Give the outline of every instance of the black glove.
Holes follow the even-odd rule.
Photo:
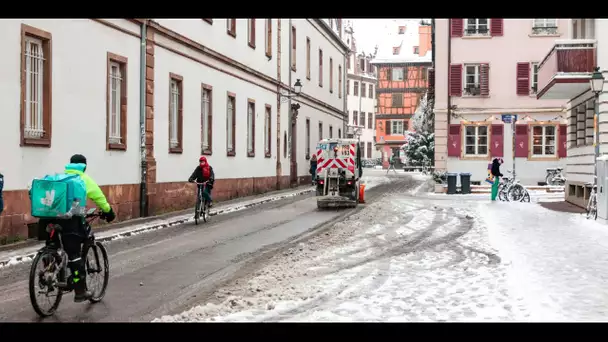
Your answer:
[[[105,219],[108,223],[113,221],[116,217],[116,216],[112,208],[111,208],[109,212],[104,214]]]

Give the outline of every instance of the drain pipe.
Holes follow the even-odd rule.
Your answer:
[[[292,161],[295,156],[292,156],[293,150],[293,144],[295,143],[293,138],[292,123],[293,118],[292,107],[291,91],[292,79],[292,70],[293,32],[292,19],[289,19],[288,24],[289,24],[288,33],[289,37],[288,56],[289,59],[288,64],[288,99],[287,103],[288,119],[287,126],[288,124],[288,138],[289,142],[288,147],[288,154],[289,160],[288,160],[290,180],[290,186],[291,188],[292,166],[293,162]]]
[[[147,180],[146,142],[146,110],[145,106],[146,102],[146,51],[147,29],[147,20],[143,20],[141,28],[140,64],[140,147],[141,169],[140,196],[140,217],[144,217],[148,216],[147,195],[146,178]]]
[[[451,103],[450,88],[451,56],[451,19],[446,19],[448,20],[447,31],[448,42],[447,49],[447,65],[448,91],[446,92],[447,96],[447,108],[446,112],[448,116],[447,118],[448,130],[451,123]],[[433,57],[434,59],[434,54]]]
[[[339,76],[343,78],[342,86],[343,102],[343,121],[342,136],[338,138],[346,138],[346,132],[348,119],[347,96],[347,89],[346,85],[348,79],[347,58],[349,58],[349,51],[347,50],[343,57],[343,63],[344,71],[342,75]]]

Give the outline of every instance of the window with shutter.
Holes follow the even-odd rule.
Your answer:
[[[465,138],[465,142],[464,155],[469,156],[488,156],[489,127],[485,125],[464,125]]]
[[[516,94],[522,96],[530,94],[530,63],[523,62],[521,63],[517,63],[516,76],[517,81],[516,84]]]
[[[391,127],[391,122],[390,120],[386,120],[384,123],[385,129],[385,135],[390,135],[392,134]]]
[[[486,36],[490,35],[489,22],[489,18],[475,18],[473,19],[465,19],[466,26],[464,32],[465,36]]]
[[[464,91],[464,95],[471,96],[476,96],[481,95],[480,70],[480,64],[465,64]]]
[[[530,94],[536,94],[538,91],[538,77],[539,63],[534,61],[531,65],[530,70],[531,74],[530,83]]]
[[[532,157],[552,157],[556,156],[557,152],[557,131],[556,126],[552,125],[535,125],[531,127],[532,134],[531,139],[532,148],[531,153]]]
[[[554,35],[558,33],[557,19],[533,19],[533,23],[532,32],[533,35]]]
[[[403,107],[403,98],[404,94],[402,93],[393,93],[392,96],[392,106],[393,108],[398,107],[396,108]]]

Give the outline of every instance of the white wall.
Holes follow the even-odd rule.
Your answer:
[[[25,189],[34,177],[40,177],[47,173],[61,171],[73,153],[81,153],[87,157],[89,167],[87,171],[100,185],[140,183],[139,118],[139,73],[140,39],[88,19],[19,19],[0,21],[0,31],[2,35],[2,52],[0,56],[0,108],[2,119],[0,126],[0,172],[5,175],[5,190]],[[20,81],[21,59],[21,22],[52,34],[52,138],[51,147],[20,147]],[[127,151],[106,151],[106,120],[107,52],[111,52],[128,58],[128,106]],[[139,26],[117,18],[112,22],[133,32],[139,33]]]
[[[362,83],[358,76],[350,75],[348,84],[350,94],[347,97],[348,125],[353,125],[353,116],[355,111],[357,111],[357,120],[359,121],[359,113],[363,112],[366,114],[364,122],[358,122],[358,125],[363,127],[360,140],[365,143],[365,149],[362,151],[365,158],[367,158],[367,143],[372,142],[372,157],[379,154],[373,145],[374,141],[375,129],[374,130],[375,125],[372,125],[372,129],[368,128],[368,117],[371,112],[372,116],[372,122],[375,123],[375,105],[376,101],[375,96],[377,83],[370,82],[365,78]],[[354,95],[354,86],[355,82],[359,82],[359,91],[357,96]],[[369,85],[373,83],[373,94],[374,98],[369,98]],[[361,97],[361,85],[365,86],[366,92],[366,97]],[[350,79],[350,77],[354,77],[357,79]]]
[[[212,155],[207,157],[218,178],[266,177],[276,175],[276,93],[264,88],[265,84],[251,77],[253,84],[232,76],[227,72],[235,73],[234,68],[220,62],[216,62],[225,72],[220,71],[174,53],[156,45],[155,52],[155,88],[154,147],[157,166],[157,182],[168,182],[185,181],[197,164],[201,151],[201,82],[213,86],[212,99]],[[169,73],[177,74],[183,77],[183,154],[169,153],[168,141]],[[233,158],[227,156],[226,124],[227,92],[236,93],[236,154]],[[247,101],[250,97],[256,101],[256,112],[255,157],[247,157]],[[272,158],[264,158],[264,122],[265,104],[272,105]],[[179,47],[180,44],[158,35],[154,38],[161,44]],[[185,51],[203,61],[204,56],[194,51]]]

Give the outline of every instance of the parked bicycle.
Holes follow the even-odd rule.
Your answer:
[[[592,183],[586,183],[586,187],[591,187],[591,192],[586,209],[587,213],[587,219],[592,218],[595,220],[597,219],[597,185],[596,185]]]
[[[63,230],[60,224],[50,224],[45,228],[52,240],[37,252],[31,267],[29,279],[29,294],[32,305],[37,314],[43,317],[51,316],[58,308],[63,294],[73,291],[74,285],[71,281],[68,265],[68,256],[64,249],[61,235]],[[92,297],[88,300],[92,303],[100,302],[105,295],[109,279],[109,262],[106,249],[100,242],[96,241],[91,229],[91,223],[96,219],[103,216],[103,213],[92,207],[85,216],[85,228],[89,235],[83,245],[81,257],[85,260],[86,280],[86,290],[92,290],[89,283],[103,272],[101,288],[96,291],[91,291]],[[49,309],[44,309],[38,299],[38,295],[42,295],[50,305]],[[42,266],[42,270],[38,270],[38,266]],[[57,239],[52,239],[57,233]],[[53,241],[58,241],[58,245]]]
[[[207,222],[209,215],[209,208],[210,198],[208,193],[206,189],[208,181],[201,183],[197,183],[198,192],[197,201],[195,207],[195,224],[198,225],[199,220],[202,216],[203,222]]]
[[[509,177],[503,177],[502,181],[499,185],[498,190],[498,197],[500,201],[530,202],[530,197],[529,193],[526,188],[517,181],[514,176]],[[512,174],[512,170],[507,170],[507,173]]]
[[[547,168],[546,171],[547,172],[545,180],[547,185],[556,186],[562,186],[565,184],[566,180],[562,173],[563,169],[562,167],[558,167],[556,168]]]

